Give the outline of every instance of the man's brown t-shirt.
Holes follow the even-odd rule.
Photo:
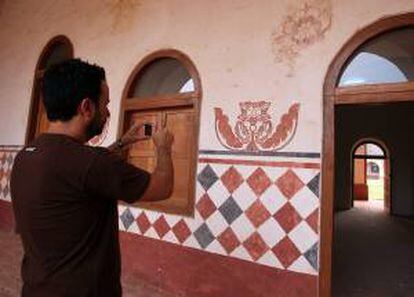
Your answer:
[[[127,163],[106,149],[86,146],[67,136],[56,134],[43,134],[36,140],[17,155],[12,172],[11,181],[11,192],[17,230],[21,234],[24,250],[24,257],[22,265],[23,297],[116,297],[121,296],[120,273],[120,255],[118,233],[117,199],[132,202],[138,200],[148,186],[150,174]]]

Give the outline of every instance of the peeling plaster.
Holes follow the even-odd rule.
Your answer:
[[[290,12],[284,17],[282,23],[278,24],[277,28],[272,34],[272,49],[277,63],[285,63],[289,68],[289,76],[293,75],[296,59],[302,50],[323,39],[326,32],[331,28],[332,12],[331,0],[308,0],[303,2],[297,7],[292,7]]]
[[[111,27],[113,33],[118,33],[122,32],[127,31],[132,24],[133,24],[136,17],[136,13],[137,9],[141,6],[141,0],[108,0],[106,3],[111,15],[113,16],[112,26]]]

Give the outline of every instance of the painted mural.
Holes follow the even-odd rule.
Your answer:
[[[215,128],[217,137],[221,145],[230,150],[235,151],[247,151],[251,152],[264,151],[277,151],[284,147],[291,141],[295,134],[298,121],[299,107],[299,103],[295,103],[291,105],[288,111],[284,114],[275,126],[268,111],[271,103],[267,101],[247,101],[239,103],[240,111],[241,111],[233,128],[230,125],[228,116],[224,114],[221,108],[215,107]]]
[[[293,8],[284,18],[281,24],[278,24],[277,28],[272,35],[272,46],[276,62],[284,63],[287,64],[292,72],[294,67],[296,58],[302,50],[324,38],[325,34],[331,26],[332,18],[332,9],[330,0],[313,0],[303,2],[300,6]]]

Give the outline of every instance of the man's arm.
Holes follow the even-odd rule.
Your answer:
[[[171,147],[161,146],[157,146],[157,163],[156,167],[154,171],[151,175],[149,184],[146,190],[143,195],[138,201],[158,201],[167,199],[171,196],[173,189],[174,180],[172,159],[171,156]]]
[[[172,161],[171,152],[173,140],[173,136],[165,127],[165,121],[164,119],[163,127],[160,131],[154,134],[152,138],[156,148],[156,157],[157,163],[154,172],[151,174],[148,186],[144,193],[138,201],[158,201],[168,199],[171,195],[173,190],[174,180],[173,164]],[[131,144],[141,140],[148,139],[149,137],[143,135],[143,125],[134,125],[119,140],[107,148],[114,153],[120,154]]]

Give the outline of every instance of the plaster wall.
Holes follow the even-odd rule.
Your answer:
[[[0,49],[0,85],[2,91],[0,95],[0,144],[23,144],[26,131],[34,69],[42,48],[53,36],[64,34],[73,42],[76,56],[102,65],[106,68],[111,92],[111,120],[106,145],[116,138],[121,93],[127,78],[136,64],[146,55],[158,49],[175,48],[187,54],[194,62],[201,76],[203,95],[200,141],[200,148],[220,148],[213,130],[209,128],[214,116],[212,109],[217,106],[223,107],[230,117],[239,114],[237,102],[249,100],[266,100],[272,102],[271,113],[278,117],[293,101],[301,103],[301,113],[296,136],[288,149],[295,151],[320,151],[321,146],[322,96],[322,87],[327,67],[343,43],[360,28],[384,16],[410,11],[414,6],[411,0],[394,1],[392,6],[387,0],[377,1],[272,1],[268,0],[256,1],[117,1],[113,0],[97,1],[28,1],[1,1],[0,38],[3,45]],[[295,15],[305,4],[325,8],[324,23],[327,29],[322,33],[312,28],[308,31],[287,30],[293,37],[277,39],[287,50],[279,50],[274,37],[280,36],[281,26],[289,15]],[[308,45],[298,46],[294,39],[316,39]],[[323,13],[315,11],[315,19],[321,18]]]

